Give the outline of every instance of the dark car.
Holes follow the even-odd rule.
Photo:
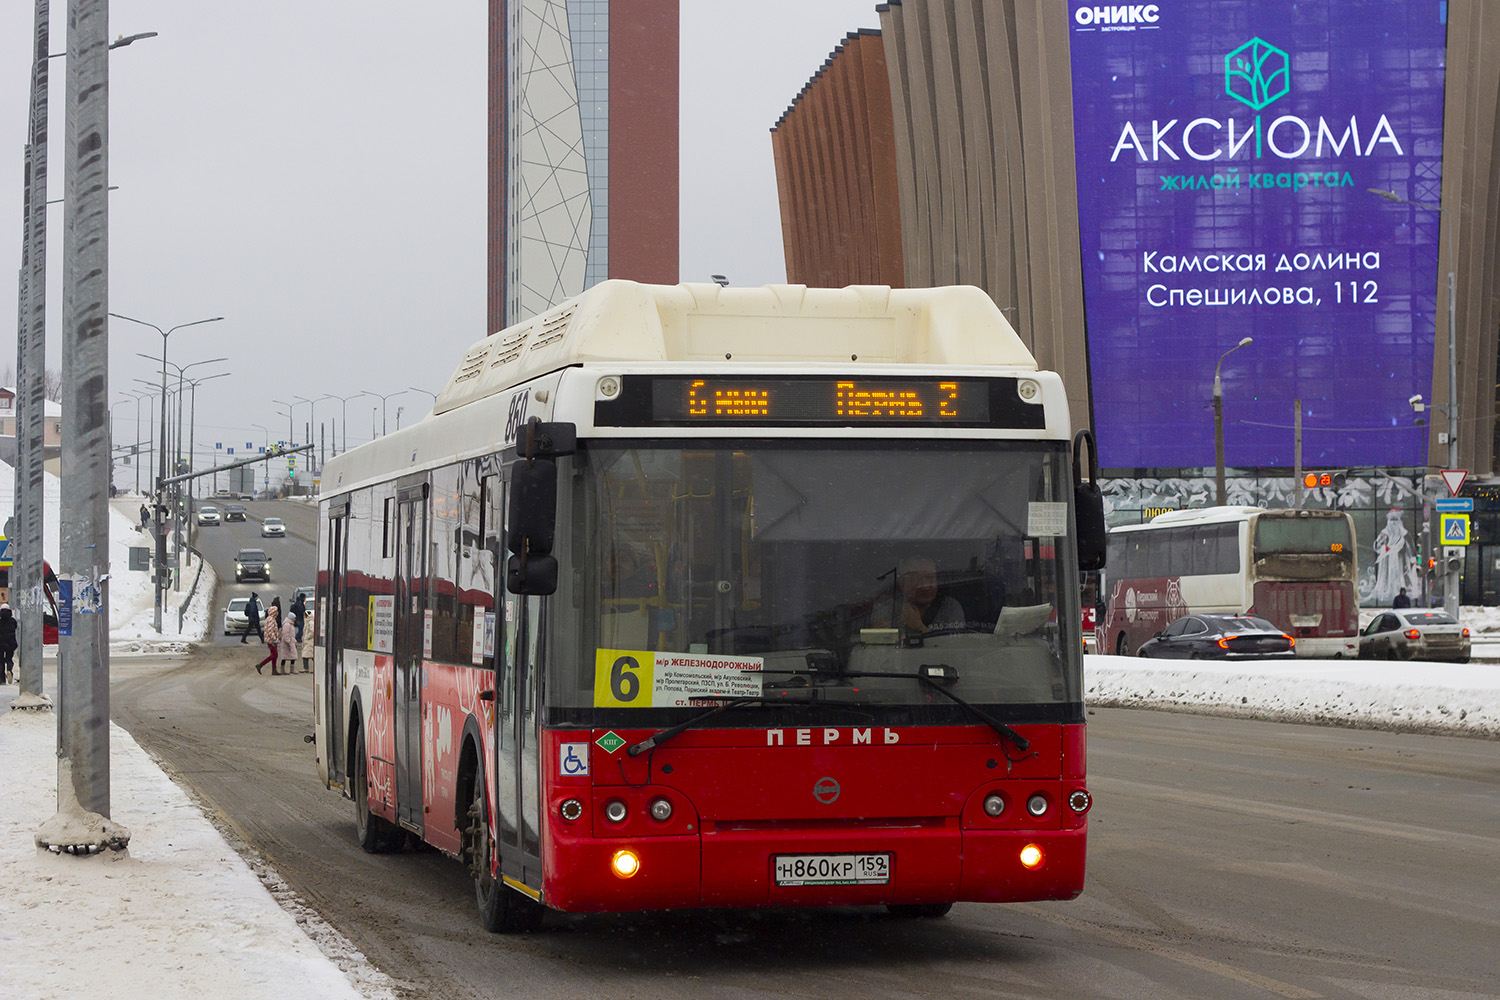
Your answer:
[[[261,579],[265,581],[271,581],[270,560],[263,549],[255,549],[247,548],[239,550],[236,556],[236,581],[240,582],[247,579]]]
[[[1471,631],[1443,610],[1399,609],[1381,613],[1359,634],[1359,658],[1443,660],[1465,663],[1471,659]]]
[[[235,503],[230,503],[225,506],[224,511],[224,519],[226,522],[231,521],[243,521],[247,520],[247,512],[243,505]]]
[[[1196,614],[1178,619],[1141,645],[1137,655],[1143,657],[1205,659],[1292,659],[1296,658],[1295,639],[1263,618],[1247,615],[1213,614]]]

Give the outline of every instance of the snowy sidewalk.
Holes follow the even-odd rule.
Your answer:
[[[388,983],[343,937],[305,908],[285,909],[183,791],[169,779],[122,728],[111,726],[111,815],[131,831],[128,851],[85,858],[55,855],[35,848],[34,833],[56,810],[56,715],[8,710],[17,686],[9,685],[0,702],[0,874],[0,992],[9,1000],[112,997],[120,1000],[210,996],[224,1000],[287,1000],[304,997],[363,999],[392,996]]]

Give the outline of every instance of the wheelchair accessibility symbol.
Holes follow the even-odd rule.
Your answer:
[[[565,743],[560,745],[561,756],[560,760],[559,773],[564,776],[581,776],[589,774],[589,745],[585,743]]]

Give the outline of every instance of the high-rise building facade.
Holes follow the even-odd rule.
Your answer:
[[[678,268],[678,0],[490,0],[488,227],[488,326],[492,332],[535,314],[610,277],[674,284]]]

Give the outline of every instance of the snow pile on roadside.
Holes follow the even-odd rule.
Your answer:
[[[84,858],[57,855],[35,848],[34,833],[56,810],[55,717],[49,713],[7,712],[0,716],[0,801],[0,910],[0,954],[4,954],[6,998],[214,996],[274,1000],[295,996],[356,999],[394,996],[389,981],[346,941],[336,966],[299,927],[299,919],[284,910],[190,800],[121,728],[111,725],[112,818],[131,830],[129,850]]]
[[[1183,708],[1219,714],[1294,722],[1332,723],[1371,728],[1500,737],[1500,671],[1494,664],[1333,660],[1258,661],[1234,663],[1168,661],[1100,655],[1085,656],[1085,701],[1093,706]]]

